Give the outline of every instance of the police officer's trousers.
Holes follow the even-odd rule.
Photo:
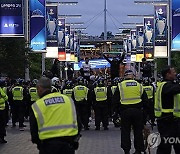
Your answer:
[[[41,144],[39,151],[39,154],[75,154],[75,151],[74,148],[71,146],[72,145],[66,142],[55,140],[52,139],[51,141],[47,141]]]
[[[140,109],[132,108],[128,108],[130,109],[125,109],[121,114],[121,146],[124,151],[130,151],[131,147],[131,129],[133,129],[134,133],[134,146],[136,150],[140,152],[140,151],[144,151],[144,144],[142,131],[143,129],[143,114],[141,110]]]
[[[6,123],[5,110],[0,110],[0,137],[1,139],[5,137],[3,136],[6,136],[6,130],[5,129]]]
[[[167,118],[159,120],[157,120],[158,131],[159,131],[161,137],[161,141],[160,145],[159,145],[157,150],[157,154],[171,154],[172,147],[174,147],[174,150],[176,154],[180,154],[180,143],[177,141],[180,141],[180,119],[174,119],[172,116],[171,118]],[[171,138],[169,141],[168,138]],[[173,140],[175,141],[173,144]]]

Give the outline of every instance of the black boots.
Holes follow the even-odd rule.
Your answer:
[[[3,138],[0,138],[0,144],[3,144],[8,142]]]

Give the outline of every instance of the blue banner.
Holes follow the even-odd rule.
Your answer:
[[[70,26],[65,26],[65,43],[66,53],[70,53]]]
[[[144,31],[144,26],[142,25],[137,25],[136,28],[136,37],[137,35],[136,39],[136,43],[137,41],[136,46],[136,50],[137,54],[143,54],[144,52],[144,33],[143,29]]]
[[[59,48],[63,48],[65,52],[65,19],[58,19],[58,46]]]
[[[144,20],[144,55],[146,59],[154,59],[154,17],[145,17]]]
[[[58,6],[56,5],[47,4],[46,7],[47,16],[46,17],[46,29],[47,43],[47,47],[58,47],[58,23],[57,25],[58,21]]]
[[[172,0],[172,49],[175,50],[180,50],[180,24],[179,26],[180,20],[180,1],[178,0]]]
[[[167,5],[156,5],[154,6],[155,20],[155,45],[154,56],[157,57],[161,58],[162,57],[167,57],[167,43],[168,45],[167,36],[168,38],[167,29]]]
[[[45,0],[30,0],[30,47],[35,51],[41,51],[46,49],[46,27],[45,23],[46,19],[45,2]]]
[[[22,0],[0,0],[0,37],[24,37],[24,32],[23,19],[23,15],[22,11],[23,5]]]

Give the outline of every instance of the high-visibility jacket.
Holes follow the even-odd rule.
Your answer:
[[[76,85],[73,89],[75,101],[79,102],[77,101],[83,101],[84,99],[87,100],[87,97],[89,89],[85,86],[79,85],[77,87]]]
[[[95,95],[96,97],[96,101],[103,101],[107,100],[107,87],[98,87],[94,88]]]
[[[161,117],[162,115],[162,113],[173,113],[174,116],[180,118],[180,94],[175,95],[174,98],[174,105],[173,109],[163,109],[162,106],[162,91],[163,87],[166,83],[167,82],[163,82],[158,86],[155,96],[155,102],[154,109],[156,118],[157,117]]]
[[[32,109],[36,118],[38,127],[38,132],[40,140],[43,140],[52,138],[70,136],[74,136],[78,134],[78,129],[76,112],[74,104],[72,100],[67,96],[63,95],[58,92],[57,92],[46,95],[38,100],[32,105]]]
[[[73,97],[72,96],[73,89],[64,89],[63,92],[63,94],[69,97]]]
[[[37,92],[37,88],[36,87],[32,87],[29,89],[29,93],[31,97],[31,101],[33,101],[33,102],[39,99],[38,93]]]
[[[7,96],[7,87],[3,87],[2,89]]]
[[[8,96],[6,95],[2,89],[1,87],[0,90],[0,110],[4,110],[5,108],[5,101],[7,101],[8,100]]]
[[[120,100],[121,104],[125,105],[136,104],[140,103],[142,101],[141,97],[143,93],[143,88],[141,84],[134,80],[126,80],[122,81],[122,82],[118,84],[118,86],[120,93]]]
[[[23,100],[23,87],[19,86],[15,86],[12,90],[13,98],[13,100]]]
[[[117,86],[112,86],[111,89],[113,96],[117,88]]]
[[[153,87],[151,86],[143,86],[144,91],[147,93],[148,99],[154,98],[153,97]]]

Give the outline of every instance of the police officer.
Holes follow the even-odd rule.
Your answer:
[[[81,122],[81,126],[83,126],[85,130],[89,130],[88,126],[89,120],[89,112],[88,108],[89,110],[90,97],[90,93],[89,88],[87,88],[84,82],[84,78],[80,76],[81,77],[78,77],[77,81],[77,85],[73,88],[72,99],[74,100],[78,117],[79,118]]]
[[[159,85],[156,92],[155,99],[155,115],[157,118],[157,125],[161,138],[161,142],[157,150],[157,154],[171,154],[172,144],[173,146],[176,154],[180,154],[180,144],[178,143],[174,143],[170,144],[169,141],[165,142],[165,139],[173,137],[175,139],[180,138],[180,108],[179,104],[180,100],[180,86],[179,84],[174,82],[176,78],[176,72],[174,68],[169,66],[166,66],[162,71],[163,80]]]
[[[12,127],[15,127],[16,125],[17,120],[19,120],[19,129],[20,131],[24,131],[24,128],[22,128],[26,125],[23,124],[24,122],[25,105],[25,104],[23,100],[25,95],[25,91],[23,87],[22,88],[22,83],[23,82],[19,81],[15,84],[17,85],[12,89],[13,101],[12,116],[12,125],[13,123]]]
[[[60,84],[60,82],[59,78],[55,77],[52,78],[52,83],[51,92],[60,92],[61,94],[61,88],[59,84]]]
[[[30,106],[39,99],[39,97],[37,91],[36,85],[38,81],[39,80],[35,79],[32,81],[32,85],[29,89],[30,101],[30,103],[31,101]]]
[[[155,120],[154,109],[154,97],[155,89],[154,88],[150,83],[148,79],[144,79],[143,84],[143,88],[146,93],[147,93],[148,99],[148,103],[149,111],[148,109],[149,113],[146,114],[148,114],[151,121],[151,125],[154,126],[155,126],[155,122],[154,124]]]
[[[92,94],[93,101],[93,105],[95,113],[95,123],[96,129],[94,130],[100,130],[100,124],[102,121],[104,129],[104,130],[108,130],[108,90],[104,83],[104,79],[103,78],[99,78],[98,81],[98,86],[94,88],[94,90]]]
[[[5,128],[6,124],[5,111],[5,103],[8,99],[8,97],[4,92],[0,86],[0,143],[7,143],[7,141],[3,138],[6,136],[6,132]]]
[[[121,146],[125,153],[126,154],[130,154],[131,144],[130,134],[131,132],[131,128],[133,128],[134,134],[134,146],[136,150],[134,154],[141,154],[141,151],[144,151],[144,146],[142,130],[143,130],[143,114],[141,108],[142,110],[143,105],[147,103],[147,95],[143,90],[143,88],[141,84],[134,80],[134,76],[132,71],[131,70],[127,70],[126,72],[125,70],[125,80],[118,84],[118,87],[115,92],[114,97],[114,101],[116,102],[120,102],[121,116]]]
[[[40,154],[74,154],[77,147],[77,141],[75,145],[75,140],[77,137],[78,133],[78,129],[77,118],[74,104],[70,98],[66,96],[59,93],[60,92],[51,93],[51,80],[45,77],[43,77],[39,79],[37,86],[38,96],[39,94],[40,99],[35,102],[32,106],[32,111],[33,111],[30,115],[30,128],[31,132],[32,142],[36,144],[40,152]]]
[[[63,88],[62,89],[62,94],[66,95],[71,98],[72,97],[73,85],[72,81],[68,80],[68,82],[67,80]]]

